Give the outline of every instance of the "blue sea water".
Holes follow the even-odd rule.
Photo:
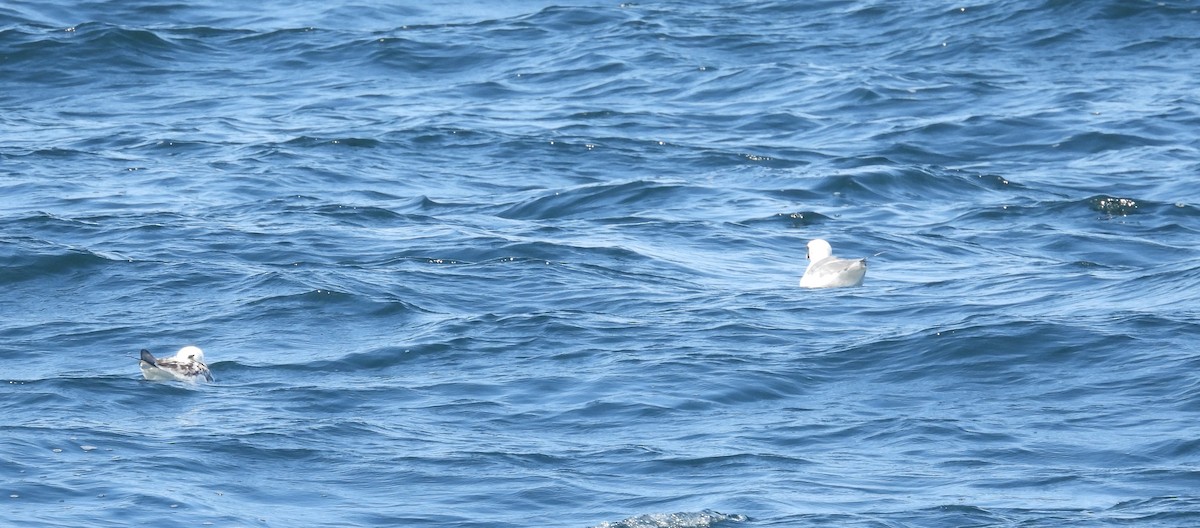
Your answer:
[[[1198,526],[1200,516],[1200,3],[1179,1],[1054,0],[977,3],[840,1],[446,2],[15,1],[0,6],[0,523],[9,526],[413,526],[671,528],[731,527]],[[797,287],[811,238],[828,238],[839,256],[871,256],[863,287],[810,291]],[[193,386],[141,380],[137,350],[166,355],[189,343],[203,347],[217,383]]]

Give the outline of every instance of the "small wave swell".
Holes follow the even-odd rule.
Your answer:
[[[726,514],[710,510],[705,510],[697,512],[660,513],[641,515],[614,522],[605,522],[594,526],[593,528],[711,528],[732,525],[750,520],[745,516],[737,514]]]

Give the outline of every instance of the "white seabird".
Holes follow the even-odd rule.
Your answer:
[[[198,346],[185,346],[178,351],[175,356],[168,358],[156,358],[146,349],[141,350],[139,366],[146,380],[178,380],[193,383],[203,380],[209,382],[213,382],[213,377],[208,366],[205,364],[203,352]]]
[[[808,250],[807,256],[809,263],[799,283],[800,287],[809,288],[824,288],[858,286],[862,284],[867,269],[866,258],[852,259],[844,259],[833,256],[830,244],[822,239],[814,239],[807,244]]]

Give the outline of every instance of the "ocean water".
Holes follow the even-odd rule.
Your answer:
[[[733,527],[1198,526],[1200,518],[1200,3],[1180,1],[1052,0],[977,3],[840,1],[444,2],[214,2],[15,0],[0,6],[0,523],[7,526],[395,526],[677,528]],[[801,290],[806,241],[825,237],[838,255],[871,257],[862,288]],[[142,381],[135,356],[142,347],[164,356],[190,343],[203,347],[217,382],[197,386]]]

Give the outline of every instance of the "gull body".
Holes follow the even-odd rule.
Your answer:
[[[867,267],[866,258],[852,259],[844,259],[833,256],[830,244],[822,239],[814,239],[807,244],[808,250],[807,256],[809,263],[799,283],[802,288],[825,288],[859,286],[863,283]]]
[[[141,350],[139,365],[145,379],[149,380],[164,381],[177,380],[192,383],[203,381],[212,382],[213,378],[210,370],[204,361],[203,351],[199,347],[187,346],[180,349],[175,356],[167,358],[156,358],[146,349]]]

